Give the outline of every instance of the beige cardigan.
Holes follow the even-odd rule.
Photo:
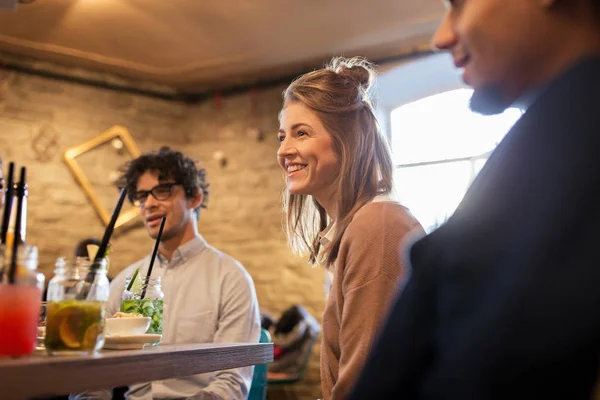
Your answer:
[[[423,232],[421,226],[406,208],[395,202],[371,202],[357,212],[343,235],[337,259],[332,269],[333,277],[329,298],[323,317],[321,357],[321,381],[324,400],[343,400],[348,396],[365,362],[377,331],[388,311],[388,307],[405,272],[401,249],[407,234],[412,231],[418,234]]]

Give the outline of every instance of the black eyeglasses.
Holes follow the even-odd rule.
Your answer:
[[[157,200],[167,200],[171,196],[173,187],[181,183],[175,182],[171,182],[169,183],[163,183],[156,186],[150,190],[146,191],[140,190],[141,191],[136,191],[132,197],[132,200],[142,206],[146,201],[149,195],[151,195]]]

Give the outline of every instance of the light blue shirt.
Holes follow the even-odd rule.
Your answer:
[[[153,266],[152,277],[161,277],[164,296],[163,325],[163,336],[161,344],[191,343],[257,343],[260,335],[260,321],[258,303],[252,278],[238,261],[209,245],[199,236],[179,247],[174,253],[170,262],[159,255]],[[244,367],[182,378],[157,381],[146,384],[132,385],[128,394],[130,400],[143,400],[172,398],[211,399],[247,399],[252,379],[253,367]],[[126,268],[112,281],[107,315],[111,316],[119,310],[126,277],[132,276],[136,268],[140,268],[140,274],[146,276],[150,259],[149,255],[143,259]]]

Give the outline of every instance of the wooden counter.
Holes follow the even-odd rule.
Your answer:
[[[168,345],[145,348],[141,350],[105,350],[95,356],[57,356],[37,355],[16,359],[0,358],[0,398],[14,400],[65,394],[121,386],[150,381],[181,377],[196,374],[271,362],[273,358],[273,343],[231,344],[210,344]]]

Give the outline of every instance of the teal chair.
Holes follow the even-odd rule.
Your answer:
[[[253,377],[249,394],[248,400],[266,400],[267,392],[267,378],[268,364],[261,364],[259,365],[255,365]],[[259,343],[271,343],[271,338],[269,333],[266,329],[261,329]]]

